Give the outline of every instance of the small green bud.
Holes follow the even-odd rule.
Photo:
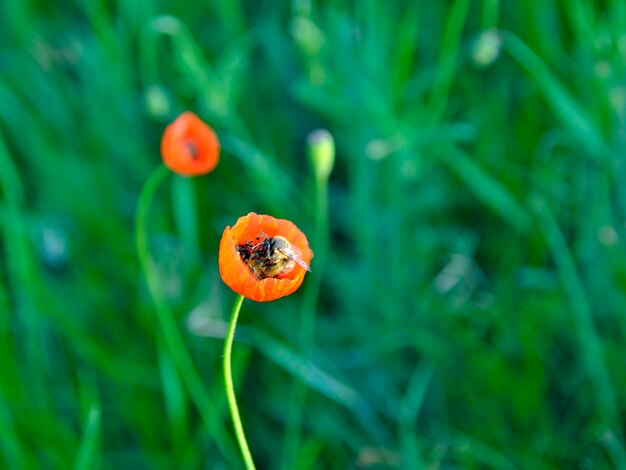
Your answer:
[[[170,113],[170,102],[166,92],[160,85],[151,85],[146,89],[144,97],[146,108],[149,114],[153,117],[158,119],[162,119]]]
[[[317,179],[323,181],[328,179],[334,165],[335,155],[335,148],[334,139],[328,130],[320,129],[310,133],[307,140],[310,159]]]
[[[473,48],[472,54],[475,64],[480,67],[487,67],[493,63],[499,56],[502,45],[502,38],[498,31],[494,28],[482,32],[476,41]]]
[[[306,56],[313,56],[319,54],[326,40],[324,34],[316,24],[311,19],[301,15],[294,17],[291,23],[291,33],[295,41]]]

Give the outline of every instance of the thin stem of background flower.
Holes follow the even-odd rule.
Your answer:
[[[318,174],[315,180],[315,201],[313,246],[315,247],[316,259],[315,265],[304,288],[302,307],[299,331],[299,342],[304,360],[308,362],[312,361],[315,339],[316,311],[328,249],[329,231],[328,186],[328,175],[322,175]],[[296,381],[292,390],[287,423],[288,424],[283,445],[283,469],[293,468],[297,459],[297,453],[301,443],[305,404],[308,387],[300,381]]]
[[[136,247],[142,270],[147,284],[148,290],[154,305],[158,322],[167,348],[179,374],[193,402],[197,408],[210,434],[215,440],[217,446],[224,456],[232,466],[235,459],[232,444],[226,440],[224,433],[218,432],[217,427],[220,415],[212,405],[212,401],[206,390],[198,372],[187,350],[184,342],[166,298],[163,286],[157,268],[150,252],[148,232],[148,222],[151,205],[158,188],[170,172],[166,166],[161,165],[155,169],[146,182],[139,198],[135,222]]]
[[[231,362],[232,348],[237,321],[244,297],[239,293],[232,308],[231,316],[225,340],[223,359],[223,364],[225,384],[227,397],[237,440],[247,469],[251,470],[255,468],[251,453],[245,436],[239,412],[233,383]]]

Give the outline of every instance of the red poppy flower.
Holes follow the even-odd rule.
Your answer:
[[[204,122],[192,112],[183,112],[176,120],[166,127],[161,142],[161,151],[163,160],[166,166],[176,173],[186,176],[195,176],[207,173],[213,170],[217,164],[219,159],[220,145],[215,132]]]
[[[222,279],[231,289],[249,299],[261,302],[274,300],[292,293],[300,287],[313,255],[305,235],[290,221],[250,212],[246,217],[240,217],[233,227],[226,227],[221,240],[219,254],[219,268]]]

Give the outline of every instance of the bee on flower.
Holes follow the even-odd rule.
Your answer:
[[[302,260],[298,249],[290,244],[286,238],[281,236],[269,237],[262,232],[254,241],[247,241],[236,246],[237,251],[241,257],[248,265],[253,274],[260,280],[270,277],[276,277],[285,272],[289,272],[297,264],[306,270],[310,272],[310,267]]]
[[[265,215],[251,213],[244,217],[241,217],[233,227],[226,227],[220,244],[219,261],[220,274],[225,283],[237,293],[256,301],[270,301],[293,293],[302,283],[306,272],[310,270],[310,262],[313,256],[306,237],[292,222]]]

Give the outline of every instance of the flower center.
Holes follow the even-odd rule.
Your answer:
[[[290,271],[294,268],[295,263],[291,256],[284,249],[284,243],[289,243],[282,237],[267,237],[264,233],[252,240],[236,245],[236,249],[241,258],[258,280],[260,280],[272,277],[277,277]]]
[[[193,160],[197,160],[199,157],[199,152],[196,144],[190,140],[186,140],[184,143],[187,148],[188,152],[192,159]]]

